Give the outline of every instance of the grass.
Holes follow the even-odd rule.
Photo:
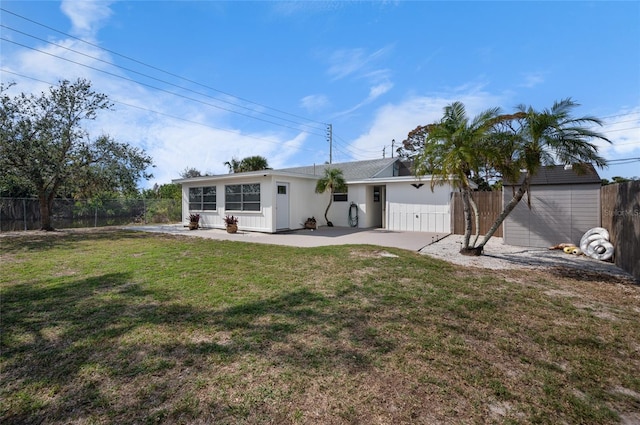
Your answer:
[[[86,232],[24,233],[0,236],[1,327],[0,423],[90,424],[151,423],[281,424],[522,423],[632,423],[640,419],[640,287],[619,278],[554,269],[542,272],[516,270],[496,272],[463,268],[403,250],[385,249],[398,257],[381,256],[381,248],[372,246],[342,246],[305,249],[108,230]]]

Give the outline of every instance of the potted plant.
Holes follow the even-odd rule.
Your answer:
[[[238,218],[233,216],[234,215],[230,216],[226,215],[224,219],[225,225],[226,225],[226,229],[228,233],[236,233],[238,229]]]
[[[304,224],[305,229],[316,229],[317,223],[315,217],[310,217],[312,218],[307,218],[307,219]]]
[[[200,215],[198,214],[193,214],[193,213],[189,215],[189,228],[190,230],[194,230],[198,228],[199,227],[199,223]]]

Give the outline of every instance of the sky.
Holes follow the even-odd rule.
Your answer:
[[[613,142],[597,142],[600,152],[609,162],[609,168],[597,170],[602,178],[640,176],[640,1],[470,1],[349,1],[256,1],[3,1],[0,5],[0,78],[3,84],[15,83],[10,93],[41,93],[62,80],[88,79],[95,91],[107,94],[115,106],[85,125],[93,138],[105,134],[143,150],[154,159],[153,178],[140,187],[169,183],[190,167],[209,174],[227,174],[225,162],[255,155],[265,156],[272,169],[389,157],[413,128],[440,120],[445,105],[463,101],[470,117],[495,106],[507,114],[520,104],[539,109],[550,108],[555,101],[570,98],[579,104],[573,116],[596,116],[605,124],[595,128]]]

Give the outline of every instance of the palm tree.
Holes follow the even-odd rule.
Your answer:
[[[477,248],[481,251],[503,221],[529,191],[531,178],[543,165],[564,164],[573,164],[576,171],[581,172],[581,164],[592,163],[599,167],[606,167],[606,160],[598,154],[598,147],[589,140],[598,139],[611,143],[605,136],[588,128],[595,125],[602,126],[602,121],[594,117],[588,116],[573,119],[571,112],[578,104],[568,98],[555,103],[551,108],[540,111],[521,105],[517,107],[517,112],[509,117],[516,123],[508,127],[511,131],[497,133],[492,145],[503,152],[497,157],[493,157],[493,165],[507,180],[516,181],[522,178],[520,186]]]
[[[234,157],[229,161],[223,162],[229,169],[229,173],[236,173],[254,171],[258,171],[263,170],[270,169],[268,162],[266,158],[258,155],[254,156],[246,157],[240,161]]]
[[[329,192],[330,196],[329,203],[325,211],[324,216],[327,223],[327,226],[332,227],[333,223],[329,221],[327,216],[333,200],[333,194],[337,192],[345,192],[347,189],[347,185],[343,175],[342,170],[335,168],[328,167],[325,168],[323,177],[317,181],[315,192],[319,194]]]
[[[268,162],[266,158],[262,156],[256,155],[257,156],[252,156],[244,158],[240,163],[240,172],[257,171],[269,169]]]
[[[471,196],[471,178],[479,176],[479,171],[485,164],[483,154],[487,149],[488,136],[499,115],[499,108],[488,109],[478,115],[469,123],[464,104],[460,102],[455,102],[444,108],[444,116],[439,122],[423,127],[425,139],[422,151],[417,155],[414,170],[416,176],[431,174],[431,190],[437,185],[443,185],[453,181],[454,187],[461,191],[463,200],[465,221],[465,231],[464,242],[461,252],[468,252],[472,226],[471,210],[473,210],[476,220],[476,242],[478,237],[479,225],[479,216],[476,205]]]
[[[235,173],[240,172],[240,167],[241,161],[237,160],[234,156],[230,161],[223,162],[225,163],[223,164],[229,168],[229,173]]]

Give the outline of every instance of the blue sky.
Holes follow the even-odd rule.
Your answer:
[[[266,157],[273,168],[328,162],[327,124],[333,129],[333,162],[390,157],[393,139],[396,147],[414,127],[439,120],[444,106],[458,100],[464,103],[470,116],[497,105],[508,113],[521,103],[538,109],[550,107],[555,100],[571,97],[581,105],[574,114],[598,116],[606,124],[599,129],[614,145],[600,144],[603,156],[612,161],[608,169],[598,171],[603,178],[640,176],[640,1],[441,2],[429,1],[342,2],[84,1],[2,1],[1,81],[17,83],[14,92],[38,92],[63,79],[87,78],[115,103],[114,111],[105,111],[89,127],[93,137],[103,133],[146,150],[155,160],[154,178],[144,186],[168,183],[189,166],[213,174],[226,173],[225,161],[257,154]]]

